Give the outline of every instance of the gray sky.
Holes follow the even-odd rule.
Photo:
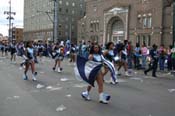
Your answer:
[[[24,6],[23,3],[24,5],[24,0],[11,0],[12,7],[12,11],[17,13],[16,14],[14,17],[13,15],[14,19],[13,21],[12,19],[12,23],[14,23],[14,26],[19,27],[23,27],[23,10]],[[1,32],[4,36],[8,35],[8,20],[6,18],[8,17],[6,13],[4,16],[4,11],[8,11],[9,9],[9,0],[0,0],[0,34]]]

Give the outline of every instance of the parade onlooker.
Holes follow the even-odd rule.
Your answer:
[[[127,47],[127,51],[128,65],[128,69],[132,69],[132,64],[133,66],[132,60],[133,62],[132,58],[133,60],[133,47],[131,41],[129,41]]]
[[[168,71],[171,71],[172,69],[172,50],[171,52],[172,48],[172,46],[171,44],[167,50],[167,56],[168,54],[167,59],[167,65]]]
[[[152,70],[152,75],[153,77],[157,77],[156,73],[157,69],[158,61],[158,56],[157,45],[154,44],[152,47],[152,49],[150,51],[150,55],[151,59],[150,66],[147,70],[144,71],[144,73],[146,76],[148,72]]]
[[[1,47],[2,58],[4,56],[5,46],[2,42]]]
[[[159,55],[159,66],[160,70],[162,70],[163,72],[165,63],[166,56],[166,52],[164,48],[164,45],[162,44],[159,49],[158,51]]]
[[[145,42],[142,46],[141,50],[142,64],[142,69],[145,69],[146,67],[146,60],[148,53],[147,55],[148,51],[148,47],[147,49]]]
[[[174,71],[175,69],[175,46],[174,46],[171,51],[172,53],[172,58],[171,56],[172,60],[172,67]]]
[[[11,60],[12,63],[13,59],[15,63],[16,61],[16,54],[17,52],[16,43],[17,42],[13,41],[10,46],[11,57],[10,61]]]
[[[141,51],[140,44],[138,43],[136,43],[136,48],[134,49],[135,53],[134,51],[134,57],[135,67],[136,69],[140,69],[141,68],[140,61],[141,55]]]

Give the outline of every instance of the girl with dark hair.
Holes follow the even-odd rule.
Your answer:
[[[114,56],[115,58],[114,53],[114,43],[112,42],[108,42],[106,45],[106,49],[103,53],[104,57],[109,61],[113,63],[114,61]],[[107,74],[107,73],[109,70],[107,66],[104,66],[104,75]],[[115,82],[114,83],[112,77],[111,79],[111,84],[114,84],[119,83],[117,81]]]
[[[34,62],[35,58],[34,55],[35,55],[33,46],[33,42],[32,41],[28,41],[26,45],[25,51],[25,55],[24,53],[23,58],[24,58],[26,62],[25,63],[25,69],[23,78],[24,80],[28,80],[28,78],[27,73],[30,66],[31,66],[32,74],[33,74],[32,77],[33,82],[34,81],[38,80],[36,78],[37,72],[35,70],[35,60]]]
[[[134,57],[135,68],[138,69],[142,68],[141,67],[140,62],[141,55],[141,51],[140,44],[138,43],[136,43],[136,46],[134,50],[135,50]]]
[[[16,56],[17,50],[15,42],[12,42],[10,46],[11,57],[10,61],[11,59],[11,63],[13,59],[15,64],[16,60]]]
[[[102,103],[107,104],[109,102],[110,96],[104,93],[103,86],[104,84],[103,83],[104,75],[102,70],[100,70],[97,74],[97,76],[93,78],[96,78],[96,81],[98,85],[99,98],[99,102]],[[90,60],[98,62],[102,62],[101,51],[101,49],[99,45],[97,44],[96,44],[93,46],[92,47],[90,51],[90,54],[88,58]],[[87,88],[87,90],[81,94],[84,99],[86,100],[90,100],[90,98],[89,93],[92,88],[93,87],[89,85]]]
[[[119,54],[118,52],[120,59],[118,70],[118,73],[122,66],[123,66],[125,71],[125,75],[128,76],[132,76],[130,75],[129,75],[128,71],[127,58],[127,51],[125,45],[122,45],[120,49],[119,50]]]
[[[4,54],[5,47],[3,43],[1,45],[1,49],[2,56],[3,58]]]
[[[71,62],[75,65],[76,52],[76,46],[73,44],[71,44],[70,55],[70,62]]]
[[[63,68],[61,66],[61,62],[63,61],[64,57],[64,44],[63,43],[59,45],[59,44],[56,45],[54,49],[54,51],[57,53],[52,57],[55,59],[55,63],[53,69],[54,71],[58,65],[58,67],[57,71],[60,73],[62,72]]]

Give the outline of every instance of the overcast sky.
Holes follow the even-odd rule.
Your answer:
[[[11,0],[12,8],[12,11],[17,13],[16,14],[14,17],[13,15],[14,19],[13,21],[12,19],[12,23],[14,23],[14,26],[19,27],[23,27],[23,8],[24,0]],[[9,17],[6,15],[8,14],[4,15],[4,11],[8,11],[9,9],[9,2],[10,0],[0,0],[0,34],[1,32],[4,36],[8,35],[8,20],[5,18]]]

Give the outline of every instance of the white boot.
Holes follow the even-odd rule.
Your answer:
[[[108,104],[110,99],[110,95],[104,93],[100,93],[99,96],[99,102],[104,104]]]
[[[125,76],[131,76],[128,72],[127,70],[125,73]]]
[[[90,101],[91,100],[89,95],[88,91],[84,91],[86,92],[82,92],[81,95],[85,100]]]
[[[32,80],[34,81],[38,80],[36,78],[37,72],[35,72],[32,76]]]
[[[115,85],[116,84],[111,77],[110,81],[110,85],[111,84]]]
[[[58,72],[61,73],[60,67],[58,67]]]

